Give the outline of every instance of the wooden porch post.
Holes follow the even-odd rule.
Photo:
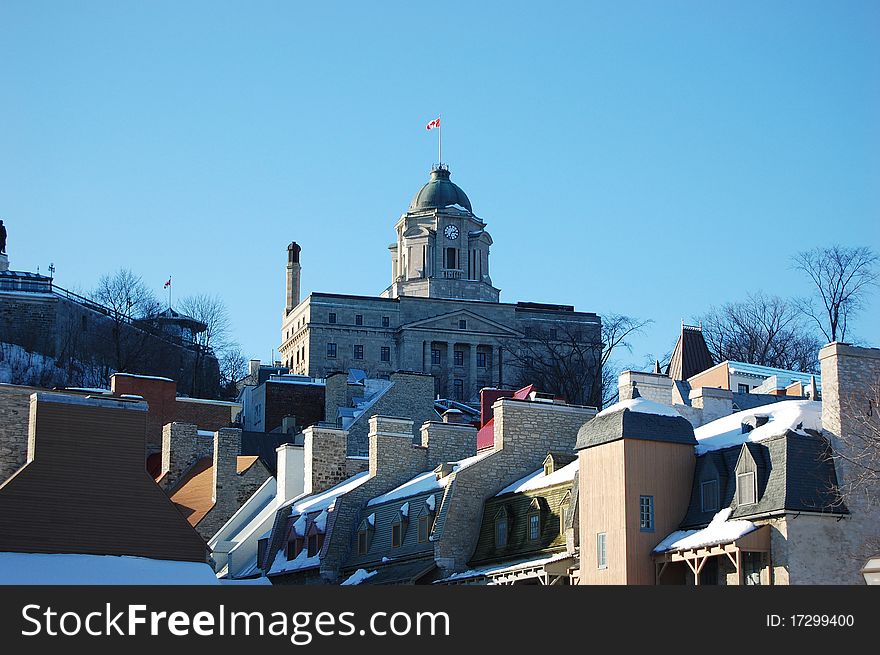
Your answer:
[[[736,548],[735,555],[736,579],[736,585],[740,586],[743,584],[741,552],[742,552],[740,548]]]

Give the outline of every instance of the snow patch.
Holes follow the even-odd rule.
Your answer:
[[[364,569],[357,569],[351,576],[341,583],[342,586],[349,586],[358,585],[369,578],[375,575],[378,571],[374,570],[369,572]]]
[[[268,574],[270,575],[307,569],[320,566],[320,558],[317,554],[311,557],[308,556],[308,550],[304,547],[297,556],[292,560],[287,560],[284,548],[278,551]]]
[[[733,508],[726,508],[716,513],[708,526],[700,530],[682,530],[674,532],[668,536],[654,548],[654,552],[661,552],[687,550],[713,545],[729,543],[755,530],[756,526],[752,522],[745,520],[728,520]]]
[[[636,413],[654,414],[663,416],[676,417],[681,416],[674,408],[645,398],[640,397],[627,400],[621,401],[603,410],[596,415],[598,417],[609,415],[627,409]]]
[[[782,435],[790,430],[799,434],[806,435],[806,429],[822,431],[822,402],[807,400],[793,400],[775,403],[738,412],[711,422],[694,430],[698,444],[696,448],[697,455],[723,448],[740,445],[748,441],[754,442]],[[768,423],[743,433],[742,424],[756,416],[768,416]]]
[[[322,533],[325,532],[328,515],[327,509],[323,509],[319,514],[314,520],[315,525],[318,531]]]
[[[433,494],[426,499],[426,504],[428,508],[431,512],[434,512],[436,508],[436,496]]]
[[[578,460],[575,460],[549,475],[545,475],[543,467],[531,474],[513,483],[495,495],[498,496],[508,493],[512,493],[528,491],[563,483],[573,481],[578,469]]]

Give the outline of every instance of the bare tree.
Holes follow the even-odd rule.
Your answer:
[[[568,403],[602,407],[616,397],[616,370],[612,363],[612,355],[621,348],[631,349],[628,338],[651,322],[622,315],[613,314],[603,316],[601,340],[585,339],[580,326],[561,322],[546,330],[534,328],[526,340],[509,343],[506,351],[510,362],[517,372],[517,384],[535,384],[540,391],[564,397]]]
[[[248,360],[242,352],[238,345],[234,345],[224,349],[219,359],[220,373],[221,395],[227,398],[233,398],[237,396],[237,390],[236,383],[246,376],[248,371]]]
[[[129,324],[133,321],[151,316],[159,310],[159,304],[149,287],[144,283],[143,279],[128,269],[122,268],[115,273],[102,275],[97,286],[89,295],[91,299],[104,307],[114,324],[112,331],[112,361],[107,364],[107,376],[109,380],[109,370],[133,372],[139,370],[144,361],[149,359],[150,336],[146,331],[123,329],[123,324]]]
[[[198,347],[196,361],[193,371],[193,389],[196,394],[201,388],[199,381],[205,377],[205,365],[208,357],[215,356],[218,360],[220,368],[220,383],[225,392],[229,393],[230,384],[234,388],[234,383],[244,375],[242,371],[246,369],[247,363],[242,354],[238,343],[231,339],[231,320],[227,307],[220,296],[208,294],[198,294],[182,298],[179,309],[207,326],[205,330],[193,336]]]
[[[801,313],[794,304],[777,296],[769,296],[761,292],[748,296],[745,301],[727,303],[719,307],[713,307],[700,318],[703,335],[713,357],[717,362],[731,360],[798,371],[815,372],[818,365],[817,361],[818,351],[821,345],[818,339],[804,324]]]
[[[877,283],[880,276],[878,269],[880,258],[868,247],[852,248],[834,245],[829,247],[819,247],[799,253],[794,259],[794,268],[807,274],[813,283],[821,307],[815,308],[815,297],[801,301],[799,305],[802,311],[816,322],[829,342],[845,340],[850,319],[863,307],[868,293]]]

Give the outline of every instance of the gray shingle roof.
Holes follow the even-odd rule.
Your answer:
[[[716,478],[719,484],[719,508],[732,507],[731,519],[742,519],[766,513],[786,511],[819,512],[838,514],[848,514],[846,507],[835,503],[836,497],[833,490],[837,480],[833,462],[827,457],[828,442],[820,436],[805,436],[790,432],[782,436],[713,451],[697,457],[690,504],[680,527],[690,528],[707,525],[717,510],[703,511],[701,503],[701,483]],[[743,448],[747,448],[757,466],[758,503],[746,506],[736,506],[736,470]]]
[[[697,445],[692,426],[687,420],[679,416],[672,417],[631,411],[628,408],[602,416],[597,416],[582,426],[578,433],[576,449],[580,450],[615,441],[623,438]]]

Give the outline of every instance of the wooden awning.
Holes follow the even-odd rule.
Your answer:
[[[737,573],[738,584],[742,584],[741,557],[742,552],[758,552],[771,553],[770,530],[770,525],[764,525],[730,542],[704,546],[698,548],[663,552],[654,554],[654,561],[657,566],[657,580],[661,577],[668,564],[678,562],[684,562],[694,575],[695,584],[699,585],[699,575],[710,557],[725,556],[731,561]],[[768,567],[772,570],[768,562]]]

